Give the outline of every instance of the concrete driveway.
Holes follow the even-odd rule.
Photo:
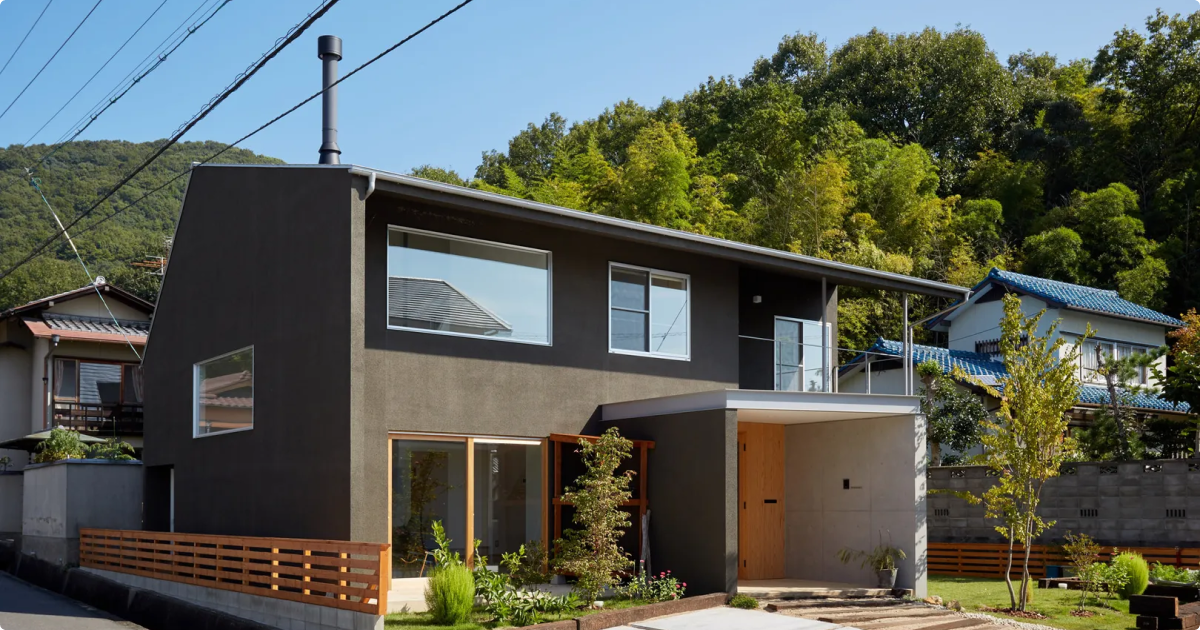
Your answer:
[[[139,630],[141,626],[125,621],[119,620],[102,612],[87,608],[73,600],[27,584],[5,573],[0,572],[0,630],[57,630],[68,628],[75,630]]]

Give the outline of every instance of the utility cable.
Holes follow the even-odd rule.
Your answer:
[[[66,238],[83,269],[92,287],[93,287],[117,329],[119,330],[130,348],[141,362],[142,356],[134,346],[120,323],[110,309],[91,273],[67,231],[62,222],[43,192],[38,178],[31,178],[30,184],[37,192],[50,212],[62,233]]]
[[[465,0],[453,8],[353,70],[333,83],[268,121],[254,130],[201,161],[184,170],[165,182],[108,215],[78,231],[77,236],[95,228],[129,209],[133,208],[150,196],[164,189],[188,174],[196,167],[213,161],[221,155],[282,119],[323,94],[326,90],[334,87],[424,32],[475,0]],[[44,242],[29,255],[0,275],[0,281],[44,251],[58,236],[57,234]],[[68,227],[72,226],[97,207],[93,206],[74,220]]]
[[[0,275],[1,281],[18,268],[39,254],[70,228],[89,215],[182,138],[190,130],[243,85],[285,48],[297,39],[340,0],[328,0],[311,13],[300,23],[288,31],[288,35],[277,41],[276,45],[236,79],[233,83],[215,97],[199,112],[183,125],[166,141],[87,209],[79,214],[68,224],[41,244],[30,254]],[[223,153],[234,145],[230,145],[216,154],[210,160]]]
[[[87,232],[121,213],[132,208],[148,197],[160,191],[191,172],[194,168],[211,162],[226,152],[274,124],[320,96],[326,91],[334,87],[419,35],[475,0],[464,0],[464,1],[412,33],[399,42],[354,69],[327,87],[315,93],[203,160],[195,163],[159,186],[145,193],[139,198],[80,230],[77,234]],[[0,275],[0,282],[28,260],[41,253],[49,243],[45,243],[23,261]],[[50,238],[51,242],[57,236]]]
[[[163,7],[168,0],[163,0],[154,10],[104,63],[61,107],[26,140],[23,144],[27,146],[41,131],[61,114],[63,110],[73,102],[79,95],[113,60]]]
[[[54,0],[48,0],[41,12],[30,27],[16,48],[5,63],[3,67],[0,67],[0,74],[1,76],[30,35]]]
[[[55,58],[89,18],[104,0],[98,0],[75,28],[22,90],[18,94],[3,112],[0,112],[0,119],[2,119],[34,82],[39,78],[42,73]]]

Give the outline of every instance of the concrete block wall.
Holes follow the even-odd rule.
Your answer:
[[[78,570],[106,578],[133,587],[152,591],[189,602],[202,607],[220,611],[282,630],[384,630],[384,620],[382,616],[287,600],[248,594],[92,568],[82,568]]]
[[[18,535],[22,532],[23,490],[23,473],[19,471],[0,472],[0,537],[5,536]]]
[[[29,465],[24,469],[21,518],[22,551],[61,565],[78,564],[79,527],[139,530],[142,524],[143,473],[141,463],[99,460],[63,460],[49,463]]]
[[[1105,545],[1165,547],[1200,547],[1200,460],[1154,460],[1137,462],[1093,462],[1068,464],[1060,477],[1049,480],[1043,491],[1040,516],[1057,523],[1039,538],[1042,543],[1062,542],[1067,532],[1085,533]],[[1006,542],[995,530],[996,521],[985,518],[983,505],[973,506],[959,498],[934,492],[938,490],[966,491],[979,496],[996,482],[984,466],[929,468],[929,535],[932,542]]]

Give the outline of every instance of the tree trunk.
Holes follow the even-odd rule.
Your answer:
[[[941,466],[941,451],[940,442],[936,441],[931,441],[931,466]]]
[[[1030,576],[1029,565],[1031,553],[1031,543],[1032,533],[1031,529],[1026,529],[1026,540],[1022,574],[1021,595],[1020,610],[1025,612],[1028,599]]]
[[[1016,532],[1015,525],[1009,529],[1009,543],[1007,563],[1004,575],[1006,584],[1010,598],[1010,609],[1017,609],[1017,600],[1011,578],[1011,572],[1013,564],[1015,538]]]

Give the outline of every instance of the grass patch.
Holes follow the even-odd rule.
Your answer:
[[[437,625],[428,612],[410,613],[391,613],[386,616],[385,623],[386,630],[412,630],[434,628],[445,630],[489,630],[511,626],[496,625],[489,614],[477,608],[470,622],[451,626]],[[647,604],[652,602],[640,600],[605,600],[604,608],[594,609],[581,609],[555,614],[543,614],[543,622],[550,622],[576,618],[609,610],[618,610]]]
[[[1080,591],[1056,589],[1038,589],[1034,585],[1028,610],[1045,615],[1045,619],[1023,619],[995,612],[986,612],[990,615],[1069,630],[1126,630],[1136,627],[1136,616],[1128,613],[1128,600],[1114,599],[1107,602],[1112,608],[1099,605],[1091,598],[1087,610],[1096,614],[1086,617],[1075,616],[1071,614],[1077,605],[1080,597]],[[965,612],[981,612],[981,608],[1007,608],[1011,602],[1003,579],[992,579],[931,575],[928,579],[928,594],[941,597],[947,604],[953,600],[959,600]]]

